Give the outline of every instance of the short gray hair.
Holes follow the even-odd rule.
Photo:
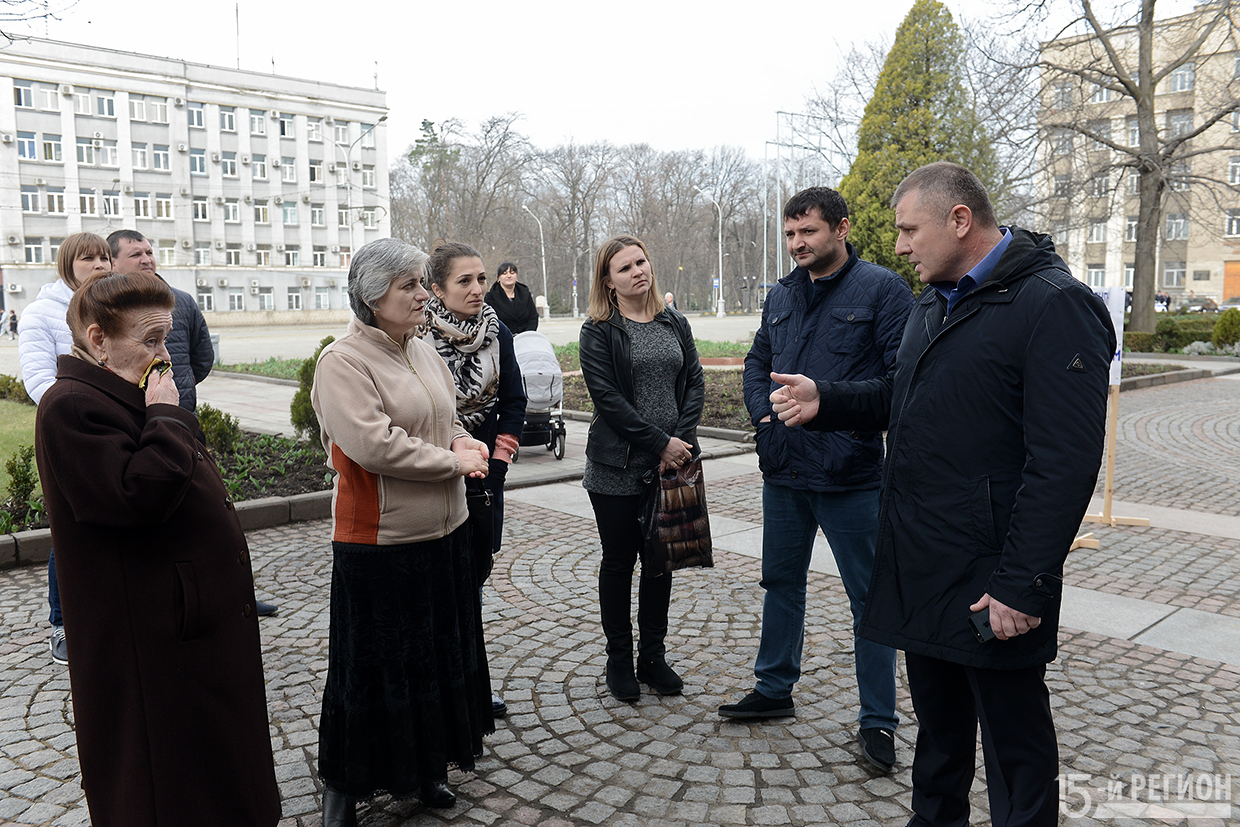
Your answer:
[[[919,205],[932,214],[938,214],[945,220],[955,205],[963,205],[968,207],[979,226],[987,228],[998,227],[994,210],[985,186],[975,174],[963,166],[948,161],[940,161],[925,165],[913,171],[899,184],[890,201],[890,207],[893,211],[905,196],[915,192],[920,193]]]
[[[351,307],[358,319],[367,325],[375,326],[375,317],[371,306],[385,295],[394,280],[414,272],[424,279],[428,255],[417,247],[399,240],[389,238],[372,241],[359,249],[352,259],[348,277],[348,294]]]

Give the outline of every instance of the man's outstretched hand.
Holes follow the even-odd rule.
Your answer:
[[[771,373],[770,378],[782,386],[769,394],[773,410],[787,426],[802,425],[812,421],[819,412],[820,397],[817,384],[806,376],[798,374],[794,375]]]

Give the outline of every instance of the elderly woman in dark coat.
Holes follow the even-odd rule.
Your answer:
[[[178,825],[269,827],[280,819],[280,805],[271,752],[252,574],[244,535],[213,460],[198,439],[195,415],[179,407],[174,377],[148,368],[169,356],[164,342],[172,324],[173,292],[154,275],[109,273],[89,277],[69,303],[68,323],[73,335],[72,353],[58,357],[58,380],[42,397],[36,420],[37,461],[52,531],[72,667],[70,679],[83,787],[94,827]]]

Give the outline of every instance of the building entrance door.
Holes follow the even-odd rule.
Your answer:
[[[1240,261],[1225,261],[1225,273],[1223,297],[1223,301],[1228,301],[1234,297],[1240,297]]]

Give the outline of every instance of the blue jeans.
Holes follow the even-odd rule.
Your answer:
[[[54,561],[54,549],[49,552],[48,573],[48,585],[49,621],[54,627],[63,625],[60,599],[57,576]]]
[[[814,538],[821,526],[833,553],[849,600],[853,618],[855,666],[861,707],[858,718],[861,727],[896,729],[895,650],[855,636],[868,592],[875,553],[879,491],[816,492],[765,483],[763,489],[764,529],[761,585],[765,590],[761,639],[755,665],[758,692],[772,699],[787,699],[800,675],[804,636],[806,589]]]

